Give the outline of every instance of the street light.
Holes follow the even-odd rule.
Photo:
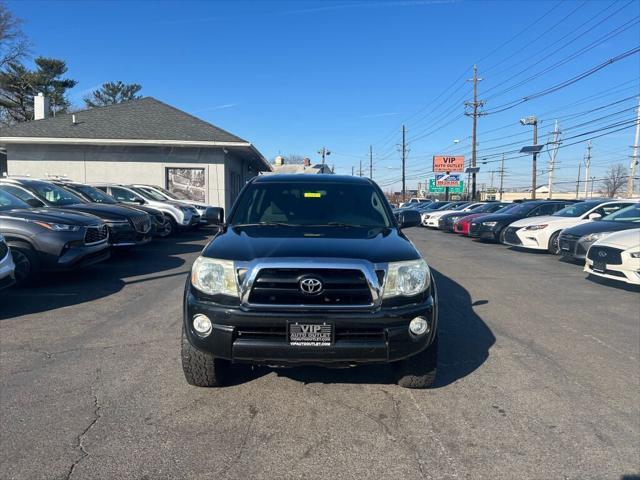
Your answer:
[[[326,147],[322,147],[317,153],[321,155],[322,161],[322,173],[324,173],[325,157],[331,154],[331,153]]]
[[[533,149],[531,149],[532,154],[532,193],[531,198],[536,200],[536,185],[537,177],[536,179],[537,171],[536,172],[537,164],[537,155],[539,151],[536,147],[537,145],[537,132],[538,120],[536,116],[533,115],[520,119],[520,123],[524,126],[531,125],[533,126]]]

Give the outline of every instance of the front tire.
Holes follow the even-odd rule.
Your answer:
[[[559,255],[560,251],[559,239],[560,231],[557,231],[559,232],[554,233],[550,238],[548,246],[548,252],[551,254],[555,255]]]
[[[400,386],[405,388],[422,389],[431,387],[434,383],[436,378],[438,349],[438,337],[436,336],[431,345],[421,352],[413,356],[396,363],[396,383]]]
[[[17,247],[11,246],[10,249],[15,266],[15,271],[16,286],[19,287],[27,285],[32,281],[39,268],[36,252],[33,249],[25,247]]]
[[[498,240],[497,243],[504,244],[505,242],[506,232],[506,228],[503,228],[499,233],[497,236]]]
[[[182,365],[185,378],[189,384],[200,387],[218,387],[222,385],[223,378],[228,368],[228,362],[222,359],[215,358],[211,353],[202,351],[194,347],[189,341],[186,336],[184,324],[182,330],[181,349]]]

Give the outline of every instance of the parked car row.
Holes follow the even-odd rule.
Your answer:
[[[41,271],[72,269],[108,259],[112,249],[125,249],[146,244],[156,237],[165,237],[218,219],[220,209],[196,202],[174,198],[170,192],[152,185],[84,184],[61,179],[45,180],[12,177],[0,179],[0,288],[27,283]]]
[[[527,251],[545,251],[584,265],[584,270],[590,274],[633,284],[640,285],[640,203],[636,200],[593,199],[584,201],[570,200],[543,200],[514,203],[494,202],[435,202],[424,205],[409,206],[396,210],[396,216],[411,209],[420,213],[423,226],[459,234],[480,240],[500,243]]]

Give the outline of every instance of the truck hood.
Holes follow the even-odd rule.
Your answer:
[[[640,223],[597,220],[572,227],[564,230],[563,233],[574,235],[581,237],[592,233],[607,232],[613,232],[632,229],[640,227]]]
[[[40,221],[52,223],[57,223],[84,226],[102,224],[101,219],[93,215],[52,208],[39,208],[35,209],[17,209],[5,211],[0,211],[0,217],[20,219],[25,219],[35,221]]]
[[[309,258],[339,258],[362,259],[377,263],[419,259],[420,255],[408,239],[394,228],[377,228],[373,229],[332,227],[299,227],[254,226],[250,227],[224,227],[210,242],[201,253],[206,257],[240,261],[249,261],[259,258],[284,258],[288,257]]]

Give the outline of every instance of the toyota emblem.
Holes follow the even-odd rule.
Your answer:
[[[300,289],[304,294],[311,295],[316,295],[322,292],[323,286],[321,281],[316,278],[310,277],[312,278],[306,278],[302,279],[299,283]]]
[[[606,251],[599,251],[598,253],[599,257],[603,258],[608,256]]]

